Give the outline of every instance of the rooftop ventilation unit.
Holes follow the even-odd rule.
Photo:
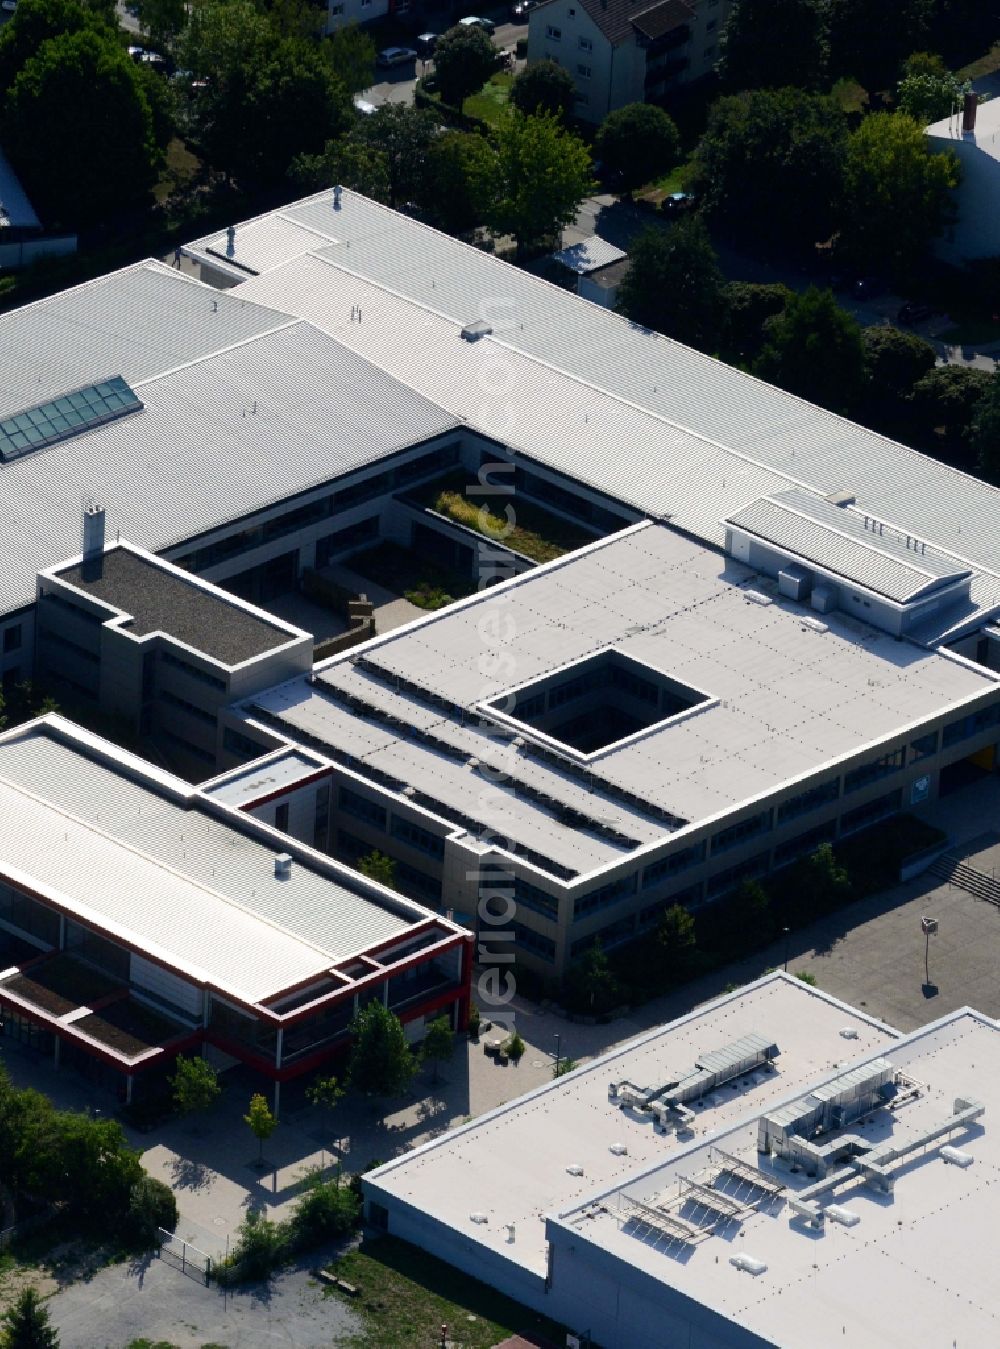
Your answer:
[[[475,342],[486,336],[492,335],[493,331],[492,325],[487,320],[477,320],[464,326],[461,331],[461,335],[462,339],[468,342]]]
[[[282,880],[286,880],[290,878],[292,871],[293,858],[290,854],[282,853],[275,856],[274,861],[274,874],[276,879]]]
[[[767,1271],[767,1266],[766,1262],[742,1252],[730,1257],[730,1264],[741,1271],[757,1276]]]

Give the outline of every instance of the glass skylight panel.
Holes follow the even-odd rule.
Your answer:
[[[116,376],[102,382],[74,391],[0,421],[0,460],[7,461],[141,409],[143,405],[136,394],[122,377]]]

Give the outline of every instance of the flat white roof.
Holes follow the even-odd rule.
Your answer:
[[[973,145],[991,158],[1000,159],[1000,99],[993,98],[979,104],[977,108],[976,126],[973,132],[965,134],[962,130],[963,115],[960,109],[955,115],[944,118],[926,128],[926,135],[937,140],[959,142]]]
[[[632,842],[626,844],[567,825],[530,799],[512,804],[511,834],[558,861],[567,858],[581,871],[624,856],[628,849],[666,836],[672,826],[641,811],[641,801],[685,823],[701,822],[996,689],[992,672],[906,643],[839,612],[823,616],[777,594],[777,586],[746,567],[662,526],[645,523],[387,635],[322,667],[314,684],[296,680],[252,699],[294,733],[305,733],[399,779],[456,811],[468,802],[474,760],[503,769],[509,793],[521,779],[593,820],[602,819]],[[610,647],[708,696],[701,706],[597,752],[564,784],[552,770],[545,784],[532,778],[538,761],[526,753],[512,761],[505,748],[515,733],[530,741],[532,729],[512,723],[507,737],[482,733],[470,743],[462,715],[491,699]],[[503,681],[483,675],[483,625],[497,621],[516,633]],[[429,721],[422,741],[400,732],[399,721],[417,724],[421,700]],[[369,701],[381,719],[332,696],[338,689]],[[404,709],[395,686],[400,679],[410,707]]]
[[[468,1246],[483,1245],[538,1275],[546,1274],[545,1216],[566,1211],[594,1191],[620,1184],[678,1150],[677,1139],[621,1112],[609,1098],[608,1086],[626,1079],[644,1088],[664,1084],[693,1069],[695,1059],[755,1031],[779,1046],[775,1072],[759,1072],[720,1089],[697,1116],[697,1136],[708,1135],[824,1077],[849,1054],[888,1051],[897,1033],[780,971],[637,1038],[581,1068],[423,1146],[365,1177],[371,1195],[406,1204],[451,1228]],[[505,1226],[515,1224],[515,1241],[509,1242]],[[624,1156],[610,1150],[619,1143],[628,1147]],[[848,1041],[839,1033],[846,1028],[857,1037]],[[581,1165],[582,1175],[571,1174],[566,1167]],[[486,1215],[486,1223],[472,1221],[472,1213]]]
[[[253,821],[223,818],[197,799],[197,789],[161,773],[144,774],[134,759],[122,766],[113,747],[79,732],[57,716],[8,732],[0,741],[0,872],[194,981],[253,1004],[264,1001],[377,944],[402,936],[434,916],[417,904],[369,885],[329,859],[302,860],[299,844],[287,849],[297,855],[287,880],[274,876],[274,857],[285,850],[281,834],[270,840]],[[435,917],[443,938],[460,930]]]
[[[893,1195],[880,1194],[856,1179],[820,1201],[844,1207],[858,1221],[848,1226],[828,1218],[820,1233],[795,1218],[784,1199],[814,1180],[756,1152],[758,1104],[751,1117],[705,1143],[695,1143],[662,1166],[589,1198],[585,1208],[564,1211],[557,1225],[572,1231],[574,1240],[595,1246],[731,1319],[782,1349],[911,1349],[915,1346],[984,1346],[997,1343],[995,1179],[1000,1169],[1000,1025],[967,1009],[881,1048],[842,1041],[841,1069],[880,1055],[920,1085],[919,1095],[894,1109],[873,1110],[866,1123],[845,1128],[876,1144],[886,1139],[902,1147],[953,1115],[959,1098],[981,1101],[987,1107],[981,1121],[913,1151],[898,1167]],[[674,1197],[681,1177],[706,1184],[714,1172],[713,1147],[757,1168],[786,1188],[784,1197],[742,1214],[738,1221],[695,1243],[670,1242],[627,1225],[628,1195],[652,1204]],[[755,1276],[734,1267],[729,1259],[739,1251],[763,1262],[767,1269]],[[949,1142],[972,1159],[968,1167],[946,1163],[938,1150]]]
[[[579,275],[587,274],[626,258],[626,252],[596,234],[552,254],[553,259]]]
[[[265,797],[293,786],[301,780],[330,766],[327,761],[297,747],[278,750],[269,755],[233,769],[215,779],[200,784],[199,791],[204,795],[234,807],[244,807]]]

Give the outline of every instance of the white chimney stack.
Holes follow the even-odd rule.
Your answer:
[[[342,186],[338,184],[334,186],[333,193],[333,201],[334,209],[337,210],[341,209]]]

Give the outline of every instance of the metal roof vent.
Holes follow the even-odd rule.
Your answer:
[[[839,491],[831,491],[825,498],[827,502],[841,508],[854,505],[856,504],[857,498],[856,493],[848,490],[843,490]]]
[[[470,1214],[470,1221],[476,1224],[483,1225],[488,1224],[488,1218],[486,1214],[481,1212],[474,1212]]]
[[[341,209],[341,202],[343,187],[338,184],[334,186],[333,193],[333,205],[335,210]]]
[[[846,1040],[853,1040],[858,1039],[858,1032],[856,1028],[852,1027],[846,1027],[839,1030],[839,1035]]]
[[[831,1204],[826,1207],[824,1211],[826,1217],[846,1227],[852,1227],[860,1221],[859,1214],[841,1205]]]
[[[627,1155],[628,1151],[627,1145],[620,1142],[610,1144],[609,1151],[616,1156],[622,1156]]]
[[[493,331],[492,325],[485,320],[479,319],[464,326],[461,331],[461,339],[471,342],[475,342],[488,335],[492,335]]]
[[[289,879],[291,875],[293,859],[291,855],[286,853],[281,853],[274,856],[274,874],[276,879],[283,880]]]
[[[577,1163],[567,1165],[566,1170],[568,1174],[578,1177],[584,1175],[584,1169],[582,1165]]]
[[[740,1252],[730,1258],[730,1264],[739,1270],[747,1272],[756,1276],[765,1272],[767,1268],[767,1263],[746,1253]]]
[[[949,1145],[945,1145],[940,1150],[940,1154],[943,1160],[947,1163],[958,1166],[964,1169],[972,1164],[973,1159],[972,1155],[967,1152]]]

